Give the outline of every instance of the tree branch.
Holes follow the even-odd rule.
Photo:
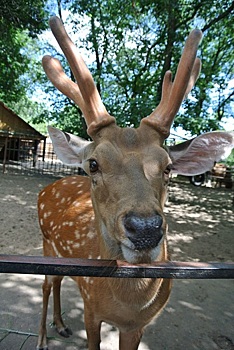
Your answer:
[[[205,31],[218,22],[222,19],[228,16],[234,9],[234,1],[233,1],[229,8],[225,11],[219,15],[219,16],[213,19],[208,23],[201,29],[204,32]]]

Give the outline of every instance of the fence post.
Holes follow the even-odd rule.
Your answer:
[[[5,140],[4,152],[3,161],[3,175],[5,172],[6,165],[7,155],[7,148],[9,137],[8,132]]]

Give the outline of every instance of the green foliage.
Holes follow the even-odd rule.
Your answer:
[[[7,103],[7,104],[19,101],[25,95],[28,88],[28,84],[23,77],[30,69],[30,58],[27,54],[26,47],[32,42],[31,38],[35,38],[37,34],[47,27],[47,13],[45,9],[46,0],[32,0],[29,2],[22,0],[2,0],[0,8],[0,73],[0,99]]]
[[[58,100],[52,106],[51,110],[43,110],[39,113],[35,114],[31,121],[35,124],[41,124],[44,120],[44,123],[57,127],[64,131],[75,134],[79,135],[79,136],[87,139],[88,137],[86,130],[86,125],[84,119],[81,115],[80,110],[72,103],[66,98],[66,104],[63,104],[64,100],[62,103],[63,107],[61,109],[61,105]]]
[[[39,132],[45,135],[49,132],[47,132],[47,127],[46,123],[42,117],[41,120],[37,120],[36,117],[37,116],[43,115],[45,117],[48,113],[47,108],[44,104],[39,104],[26,96],[23,96],[19,101],[14,103],[10,106],[13,111],[33,127]]]
[[[36,34],[41,32],[41,30],[45,29],[45,25],[47,14],[45,10],[46,0],[32,0],[28,1],[22,0],[1,0],[0,12],[0,16],[1,34],[6,34],[11,31],[20,30],[27,30],[30,36],[35,37]]]
[[[4,37],[4,40],[0,40],[0,72],[1,70],[0,79],[0,99],[5,102],[12,101],[17,101],[19,97],[25,93],[25,87],[19,81],[21,75],[25,73],[26,70],[29,63],[28,59],[23,55],[20,51],[22,47],[22,42],[24,42],[28,39],[25,34],[19,31],[15,31],[13,36],[11,32],[8,38]]]
[[[72,11],[73,15],[71,19],[75,32],[79,27],[88,31],[86,37],[79,41],[79,45],[86,48],[89,56],[93,56],[93,63],[89,67],[93,74],[102,98],[110,113],[115,116],[120,125],[137,126],[142,118],[151,113],[160,100],[162,80],[166,70],[170,69],[175,73],[185,39],[192,28],[197,27],[203,30],[204,38],[199,50],[199,54],[203,62],[203,66],[201,76],[189,99],[184,103],[174,123],[175,127],[180,126],[194,134],[221,128],[220,123],[223,117],[229,116],[234,93],[227,90],[228,84],[233,77],[233,49],[234,40],[232,32],[233,26],[232,16],[234,8],[233,1],[229,0],[224,4],[219,1],[207,2],[201,1],[167,0],[151,1],[142,0],[131,2],[121,0],[91,1],[84,0],[74,1],[67,0],[65,3],[67,8]]]
[[[225,161],[225,164],[227,164],[227,166],[234,168],[234,150],[232,150],[231,154],[229,156]]]
[[[58,2],[58,12],[63,15],[62,6],[71,14],[65,19],[65,26],[75,33],[76,43],[81,50],[86,52],[83,56],[89,67],[108,111],[115,116],[119,125],[126,126],[138,126],[141,119],[150,114],[160,101],[162,80],[166,70],[170,69],[175,74],[185,39],[192,28],[197,27],[203,30],[204,36],[199,52],[203,65],[201,76],[189,97],[184,103],[175,120],[174,127],[180,126],[194,134],[221,128],[220,123],[224,117],[233,116],[233,99],[234,93],[229,87],[229,82],[234,79],[233,40],[233,18],[234,4],[232,0],[228,0],[224,3],[220,1],[186,0],[139,0],[135,1],[117,0],[66,0]],[[0,44],[0,98],[11,107],[25,104],[24,114],[26,119],[28,102],[26,96],[45,96],[45,105],[37,106],[33,103],[30,120],[34,123],[48,123],[87,138],[84,121],[78,107],[52,87],[42,70],[39,58],[44,52],[57,56],[61,60],[67,74],[73,78],[69,68],[62,57],[51,45],[47,44],[47,51],[44,43],[35,36],[48,27],[47,23],[46,0],[40,0],[27,2],[23,0],[2,0],[0,8],[0,29],[1,33]]]

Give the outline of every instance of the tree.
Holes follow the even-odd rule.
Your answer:
[[[25,95],[28,88],[28,82],[25,75],[30,69],[31,58],[28,54],[27,48],[34,43],[34,49],[36,46],[35,37],[39,33],[47,27],[47,12],[45,9],[46,0],[32,0],[29,2],[22,0],[2,0],[0,8],[0,72],[0,99],[9,104],[10,105],[18,101]]]
[[[204,37],[201,48],[201,57],[203,65],[201,76],[192,92],[193,99],[185,101],[185,113],[180,115],[175,121],[175,125],[182,125],[185,129],[190,130],[197,134],[219,128],[223,117],[227,116],[234,117],[232,109],[234,90],[228,88],[228,84],[234,77],[234,61],[233,46],[234,42],[232,33],[233,27],[231,14],[234,8],[233,1],[228,8],[228,3],[224,6],[220,4],[214,4],[218,8],[211,7],[210,11],[214,11],[212,19],[202,23],[202,29],[204,33]],[[205,12],[200,15],[205,16]],[[207,11],[206,7],[203,11]]]
[[[174,75],[185,39],[192,28],[197,27],[203,30],[204,38],[199,51],[203,64],[201,76],[189,98],[184,104],[175,121],[174,126],[181,126],[195,134],[220,128],[220,121],[229,114],[233,101],[233,91],[228,90],[228,84],[233,78],[233,24],[232,17],[234,9],[234,1],[228,0],[224,3],[217,0],[211,2],[200,0],[140,0],[132,2],[124,0],[72,0],[64,0],[64,2],[59,1],[60,14],[62,14],[61,5],[73,14],[65,21],[72,23],[74,31],[77,37],[86,31],[87,35],[78,39],[77,44],[82,49],[86,48],[86,55],[89,59],[88,63],[108,111],[115,116],[120,125],[137,126],[142,118],[151,113],[160,100],[162,80],[166,70],[171,69]],[[67,130],[68,127],[80,134],[84,134],[82,118],[72,117],[77,110],[73,103],[59,95],[53,106],[56,112],[48,114],[48,119]],[[67,109],[71,103],[71,110]],[[66,67],[68,74],[70,70]]]

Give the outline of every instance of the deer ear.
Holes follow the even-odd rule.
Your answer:
[[[79,167],[83,168],[83,162],[85,157],[84,152],[87,148],[88,145],[92,144],[92,142],[83,139],[77,136],[62,131],[54,127],[48,126],[48,131],[53,144],[54,150],[58,158],[66,165]]]
[[[207,171],[211,170],[215,162],[220,161],[220,159],[225,159],[231,152],[234,146],[234,132],[221,132],[210,132],[199,136],[193,139],[174,146],[169,147],[169,154],[172,160],[173,164],[172,172],[182,175],[191,176],[201,174]]]

